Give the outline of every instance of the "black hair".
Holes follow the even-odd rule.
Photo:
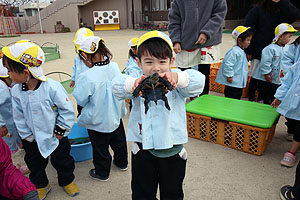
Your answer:
[[[172,51],[170,47],[167,42],[166,43],[163,39],[155,38],[150,38],[141,44],[138,49],[138,58],[141,59],[142,55],[146,55],[147,53],[154,57],[162,59],[169,58],[171,59],[173,56]]]
[[[20,73],[22,73],[26,68],[27,70],[27,67],[20,63],[13,60],[9,58],[5,55],[3,55],[3,65],[6,61],[8,64],[8,66],[4,66],[9,68],[9,71]]]
[[[104,42],[101,40],[100,42],[99,40],[99,45],[97,51],[92,54],[88,54],[91,55],[91,60],[93,60],[93,57],[96,55],[94,54],[100,53],[103,57],[107,57],[105,58],[111,60],[113,56],[109,49],[105,46]],[[83,51],[79,50],[79,54]],[[80,59],[83,60],[83,59],[80,55]]]
[[[239,39],[240,38],[243,42],[247,37],[252,36],[255,34],[250,30],[252,29],[249,29],[239,35],[238,38]],[[238,43],[238,40],[237,41]]]
[[[136,50],[137,48],[137,46],[134,46],[130,48],[129,53],[129,57],[131,57],[135,59],[137,56],[132,50],[132,49]]]
[[[300,36],[293,42],[291,43],[294,44],[296,47],[300,42]]]

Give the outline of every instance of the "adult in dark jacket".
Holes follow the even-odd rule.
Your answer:
[[[300,13],[298,9],[288,0],[258,0],[257,5],[250,10],[247,15],[245,25],[246,27],[250,27],[254,33],[250,46],[245,50],[248,58],[251,62],[251,66],[249,74],[252,76],[261,58],[261,55],[263,48],[272,43],[273,38],[275,37],[274,33],[276,26],[282,23],[286,23],[291,24],[296,21],[299,17]],[[255,97],[255,92],[257,89],[257,83],[256,79],[251,79],[248,93],[250,101],[254,101]]]
[[[174,50],[176,54],[180,54],[182,50],[186,50],[188,52],[205,47],[209,47],[217,45],[221,43],[222,35],[222,24],[224,20],[227,10],[226,0],[174,0],[171,5],[171,8],[169,14],[169,19],[170,23],[168,27],[168,30],[170,34],[170,37],[174,45]],[[197,63],[199,71],[203,73],[206,77],[205,87],[202,94],[208,94],[209,86],[209,80],[210,64],[201,64]],[[191,66],[184,66],[181,68],[188,68]]]

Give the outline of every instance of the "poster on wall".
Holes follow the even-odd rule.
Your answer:
[[[114,10],[110,11],[93,11],[94,25],[116,24],[120,24],[119,15],[119,11],[117,10]]]

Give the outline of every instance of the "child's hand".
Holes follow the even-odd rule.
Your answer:
[[[56,135],[58,134],[53,134],[53,137],[55,137],[60,140],[61,139],[65,136]]]
[[[161,76],[161,77],[166,79],[170,82],[173,87],[173,89],[176,89],[177,87],[178,77],[178,73],[176,72],[165,72],[159,75]]]
[[[69,85],[69,87],[72,87],[70,88],[74,87],[75,83],[75,81],[71,81]]]
[[[271,105],[273,108],[277,108],[281,103],[281,101],[275,98]]]
[[[3,137],[7,135],[8,134],[8,130],[7,130],[6,126],[2,126],[0,129],[0,136]]]
[[[134,84],[132,88],[133,92],[136,88],[142,81],[145,77],[143,74],[140,78],[136,79]],[[141,97],[141,94],[140,95]]]
[[[232,83],[233,79],[232,77],[227,77],[227,82]]]
[[[203,33],[201,33],[199,37],[198,38],[198,39],[195,44],[199,44],[202,45],[206,43],[207,39],[207,35]]]
[[[267,82],[272,82],[271,76],[269,74],[265,74],[264,76]]]
[[[180,43],[176,42],[178,43],[175,43],[173,48],[175,53],[176,53],[176,54],[181,52],[181,47]]]

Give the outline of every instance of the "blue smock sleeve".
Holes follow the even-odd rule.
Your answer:
[[[4,103],[10,101],[10,93],[8,88],[7,87],[7,86],[2,87],[1,85],[0,87],[0,92],[1,96],[0,101],[0,105],[4,105]],[[0,127],[5,126],[6,124],[4,119],[6,118],[1,114],[1,111],[0,113]]]
[[[233,77],[234,75],[234,68],[233,70],[235,63],[236,65],[237,60],[236,55],[232,50],[231,52],[225,60],[224,58],[222,65],[223,65],[222,68],[222,72],[225,77]]]
[[[73,95],[75,97],[77,104],[83,107],[88,103],[91,96],[92,96],[94,88],[92,84],[90,84],[90,83],[85,76],[79,76],[76,86],[74,90]]]
[[[205,76],[201,73],[198,71],[191,69],[186,70],[183,72],[177,69],[173,69],[172,72],[183,73],[187,73],[189,81],[187,86],[186,87],[182,87],[178,86],[176,90],[184,97],[186,98],[188,97],[192,97],[201,94],[204,88],[205,82]]]
[[[72,76],[71,80],[74,81],[76,80],[76,70],[77,60],[75,57],[74,62],[74,64],[72,68]]]
[[[277,89],[275,95],[274,95],[278,100],[282,101],[286,95],[294,80],[293,80],[295,75],[294,72],[295,67],[294,69],[294,67],[290,69],[284,77],[281,82],[281,86]]]
[[[72,127],[75,121],[75,115],[72,103],[71,102],[67,93],[61,84],[58,83],[57,86],[53,92],[54,92],[53,96],[52,98],[55,105],[57,106],[58,114],[56,118],[56,124],[57,124],[62,127],[67,129],[67,130],[71,130]],[[65,131],[65,135],[66,137],[69,133],[69,131]]]
[[[274,54],[270,48],[264,48],[262,52],[261,60],[259,65],[261,73],[264,75],[269,74],[272,70],[272,68],[271,68],[273,56]]]
[[[294,44],[290,44],[292,45],[289,45],[287,49],[285,50],[281,61],[283,72],[284,76],[285,75],[290,67],[294,64],[295,60],[295,53],[296,49]]]
[[[133,97],[132,93],[131,93],[126,90],[125,89],[125,81],[129,79],[134,79],[130,76],[125,74],[122,74],[122,75],[115,77],[112,82],[112,91],[115,97],[119,100],[132,99]]]
[[[13,114],[13,118],[18,131],[20,135],[28,135],[32,134],[32,132],[28,126],[27,126],[25,118],[26,118],[24,113],[23,112],[21,103],[20,99],[16,96],[12,95],[12,100]],[[19,89],[17,84],[13,89]]]

